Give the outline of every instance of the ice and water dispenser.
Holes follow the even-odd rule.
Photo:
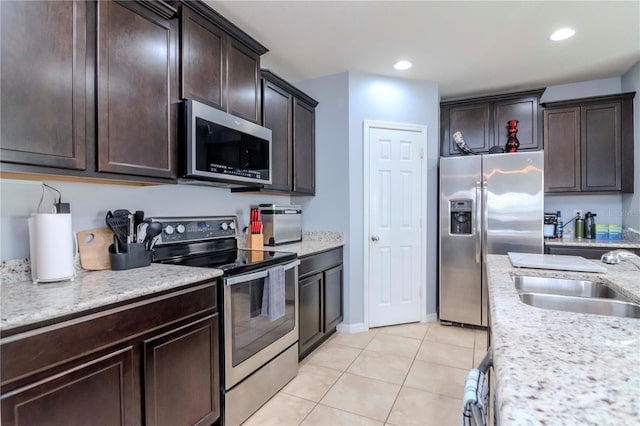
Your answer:
[[[472,234],[472,199],[467,199],[465,200],[450,200],[450,234],[456,234],[468,235]]]

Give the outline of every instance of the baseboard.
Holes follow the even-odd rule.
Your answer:
[[[351,324],[339,323],[336,328],[339,333],[348,334],[353,334],[355,333],[364,332],[368,330],[364,323],[359,323]]]
[[[428,323],[437,322],[438,320],[438,318],[437,313],[433,313],[429,314],[426,314],[421,322]]]

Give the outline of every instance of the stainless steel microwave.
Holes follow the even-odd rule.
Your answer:
[[[194,100],[186,100],[185,105],[186,156],[186,166],[185,177],[198,180],[205,180],[235,184],[271,184],[272,180],[271,166],[272,162],[272,134],[271,130]]]

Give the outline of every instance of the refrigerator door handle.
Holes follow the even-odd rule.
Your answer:
[[[482,228],[481,223],[482,212],[481,191],[481,186],[482,186],[480,181],[476,181],[476,185],[475,192],[476,190],[475,202],[476,208],[475,217],[474,224],[475,222],[475,227],[474,231],[476,235],[476,263],[480,264],[481,260],[481,232]]]
[[[487,260],[486,257],[488,250],[487,244],[488,224],[488,208],[487,203],[488,195],[488,181],[484,180],[482,186],[482,245],[482,249],[483,259]]]

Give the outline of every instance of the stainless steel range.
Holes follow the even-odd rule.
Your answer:
[[[162,223],[162,232],[154,250],[154,262],[198,267],[217,268],[223,271],[220,299],[224,301],[222,312],[221,362],[223,366],[222,389],[224,425],[237,425],[243,422],[298,373],[298,261],[296,253],[238,249],[236,236],[237,222],[235,216],[224,217],[153,218],[152,221]]]

